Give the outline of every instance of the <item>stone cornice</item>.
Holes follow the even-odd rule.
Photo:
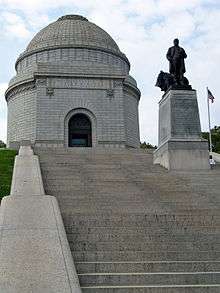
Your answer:
[[[44,86],[46,86],[46,78],[66,78],[66,77],[91,79],[108,79],[121,81],[119,82],[122,83],[125,77],[120,75],[92,75],[82,75],[76,74],[78,75],[70,74],[72,75],[66,74],[56,74],[35,72],[32,78],[26,79],[23,80],[10,85],[8,89],[7,89],[5,93],[5,98],[7,102],[10,98],[18,93],[33,89],[39,84],[39,80],[37,79],[45,78],[45,81]]]
[[[62,78],[68,77],[85,78],[90,78],[94,79],[98,78],[107,79],[115,79],[114,84],[116,80],[119,80],[120,82],[121,83],[125,77],[118,75],[120,76],[112,75],[103,75],[99,76],[89,75],[78,75],[80,74],[75,75],[71,74],[72,75],[64,74],[56,74],[44,73],[36,72],[33,78],[24,80],[17,83],[13,84],[6,90],[5,95],[6,100],[7,102],[10,98],[18,93],[23,92],[34,89],[36,86],[36,80],[39,78],[57,77]],[[123,90],[128,93],[135,96],[139,101],[141,94],[141,93],[139,89],[130,83],[129,83],[125,81],[123,83]]]
[[[71,73],[57,73],[47,72],[49,73],[43,72],[38,72],[34,73],[35,78],[38,77],[54,77],[63,78],[67,77],[78,78],[89,78],[94,79],[98,78],[105,79],[119,79],[123,80],[124,76],[115,74],[85,74],[75,73],[77,74]]]
[[[129,94],[135,95],[138,100],[140,100],[141,94],[140,90],[136,87],[130,83],[129,83],[125,81],[124,82],[123,84],[124,86],[123,90]]]
[[[34,81],[25,81],[25,82],[17,84],[7,89],[5,93],[5,98],[8,103],[9,99],[19,93],[35,89],[36,86]]]

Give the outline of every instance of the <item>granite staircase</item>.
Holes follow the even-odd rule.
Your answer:
[[[220,166],[216,166],[215,170],[192,172],[170,172],[152,163],[152,151],[135,150],[73,149],[50,149],[36,148],[35,153],[39,155],[44,184],[46,193],[57,197],[63,218],[72,253],[76,266],[83,293],[173,293],[185,292],[189,293],[220,292]]]

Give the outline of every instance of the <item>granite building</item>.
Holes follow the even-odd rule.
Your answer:
[[[8,146],[17,148],[21,145],[15,160],[10,195],[3,198],[0,207],[0,293],[7,293],[165,293],[220,293],[220,196],[220,167],[217,163],[213,170],[208,170],[208,144],[200,138],[200,125],[196,91],[191,89],[171,88],[163,96],[159,104],[159,143],[156,151],[139,149],[138,106],[140,94],[135,81],[129,74],[129,61],[120,51],[117,45],[107,33],[81,16],[68,15],[51,24],[36,35],[16,63],[17,76],[11,80],[6,96],[8,104]],[[173,172],[168,172],[165,167]]]
[[[130,64],[126,56],[122,53],[114,40],[101,28],[79,15],[65,15],[41,30],[31,41],[24,52],[20,55],[15,65],[16,75],[10,82],[6,94],[6,98],[8,106],[8,124],[7,143],[9,147],[18,147],[21,141],[27,140],[36,146],[65,146],[69,147],[80,146],[94,147],[99,146],[110,147],[135,148],[139,147],[138,105],[140,97],[140,92],[135,81],[129,74]]]

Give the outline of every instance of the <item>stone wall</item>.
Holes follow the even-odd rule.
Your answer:
[[[92,124],[93,132],[97,133],[93,140],[95,143],[104,144],[125,142],[125,123],[124,118],[123,95],[122,88],[111,90],[112,81],[107,79],[105,80],[98,79],[94,80],[88,79],[75,79],[55,78],[50,80],[53,90],[53,95],[46,95],[46,84],[38,87],[37,92],[38,99],[37,104],[37,142],[49,140],[60,141],[63,143],[65,135],[65,129],[69,124],[64,122],[68,114],[75,109],[82,109],[91,112],[94,116],[96,121],[96,125]],[[67,146],[67,141],[64,142]]]
[[[139,132],[138,110],[138,104],[139,100],[135,98],[132,94],[126,91],[124,91],[125,118],[126,128],[126,137],[127,145],[133,147],[139,147],[140,143]]]
[[[16,141],[27,140],[34,142],[36,138],[36,89],[24,88],[22,91],[11,97],[8,101],[8,118],[7,139],[7,143],[10,148],[11,143]]]

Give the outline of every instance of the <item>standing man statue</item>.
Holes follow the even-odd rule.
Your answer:
[[[185,64],[184,59],[188,57],[187,56],[184,49],[179,46],[179,41],[178,39],[174,39],[174,46],[173,46],[169,48],[166,56],[169,61],[169,69],[170,75],[171,73],[174,78],[174,81],[176,85],[184,85],[184,74],[186,70],[185,69]]]

